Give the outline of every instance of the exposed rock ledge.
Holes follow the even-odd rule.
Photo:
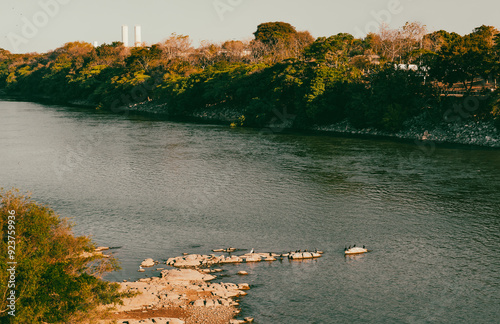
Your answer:
[[[170,270],[163,270],[160,277],[146,278],[140,279],[136,282],[127,282],[121,283],[121,290],[139,294],[131,298],[126,298],[123,305],[116,305],[108,319],[100,323],[113,323],[113,319],[119,323],[177,323],[229,323],[239,311],[236,307],[238,303],[231,298],[246,295],[245,289],[249,289],[248,285],[238,285],[231,283],[209,283],[208,281],[215,279],[213,275],[205,274],[193,269],[174,269]]]
[[[251,289],[248,283],[235,284],[222,282],[218,283],[210,283],[210,281],[217,278],[214,274],[219,273],[222,269],[214,269],[209,267],[216,265],[222,266],[227,263],[247,263],[271,261],[287,258],[292,262],[296,260],[319,258],[324,253],[320,251],[310,252],[298,250],[294,252],[278,253],[258,253],[253,250],[249,253],[238,255],[213,255],[189,254],[167,259],[166,264],[176,268],[168,270],[161,270],[161,277],[143,278],[135,282],[121,282],[121,291],[133,293],[133,297],[125,298],[122,305],[116,305],[110,308],[102,308],[109,310],[110,314],[106,319],[100,321],[100,324],[108,324],[115,323],[124,324],[171,323],[175,324],[184,323],[188,324],[195,323],[248,323],[253,322],[253,318],[235,319],[234,317],[239,313],[238,302],[232,299],[247,295],[246,290]],[[140,270],[144,271],[143,266],[152,266],[160,262],[148,258],[141,263]],[[245,270],[237,273],[242,275],[249,274]]]

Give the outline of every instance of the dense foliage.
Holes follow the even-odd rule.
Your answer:
[[[193,48],[188,36],[174,34],[163,42],[149,46],[126,48],[119,42],[94,47],[85,42],[72,42],[48,53],[12,54],[0,49],[0,88],[7,93],[35,99],[48,98],[62,102],[81,101],[115,111],[121,107],[147,101],[166,104],[171,116],[189,116],[201,111],[236,109],[243,112],[244,125],[263,126],[284,112],[294,116],[292,127],[302,128],[317,124],[327,124],[347,119],[352,125],[392,131],[400,130],[406,120],[424,113],[440,117],[472,95],[480,99],[480,106],[460,117],[495,118],[500,124],[499,91],[494,92],[500,68],[500,43],[497,29],[489,26],[478,27],[471,34],[462,36],[444,31],[428,33],[420,23],[407,23],[402,28],[393,30],[383,25],[378,33],[359,39],[345,33],[315,39],[307,32],[298,31],[288,23],[270,22],[259,25],[251,42],[229,41],[222,44],[203,43],[199,48]],[[459,89],[461,98],[450,96],[451,91]]]
[[[74,237],[67,221],[58,217],[52,209],[37,203],[16,191],[2,191],[0,193],[0,227],[2,231],[2,240],[0,240],[0,293],[3,297],[0,302],[0,322],[5,323],[63,323],[80,322],[81,317],[90,318],[90,312],[98,305],[118,302],[122,296],[118,291],[118,284],[104,281],[99,278],[103,273],[117,269],[116,261],[113,257],[105,258],[101,255],[88,254],[85,258],[81,253],[93,251],[94,246],[88,237]],[[13,311],[7,305],[12,304],[7,297],[12,294],[15,298],[15,316],[7,313]],[[15,270],[10,269],[14,264]]]

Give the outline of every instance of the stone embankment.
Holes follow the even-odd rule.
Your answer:
[[[101,324],[117,323],[121,324],[158,323],[188,324],[193,323],[251,323],[254,318],[234,319],[240,312],[236,298],[246,295],[251,286],[247,282],[238,284],[222,282],[216,283],[212,282],[223,269],[212,267],[232,263],[249,263],[287,258],[291,260],[317,258],[321,256],[322,251],[308,252],[299,251],[284,253],[255,253],[253,250],[249,253],[238,255],[230,255],[236,249],[229,249],[229,255],[218,255],[186,254],[168,259],[165,263],[173,269],[156,268],[161,271],[160,277],[142,278],[135,282],[121,282],[121,291],[132,293],[133,297],[124,299],[123,305],[115,305],[106,319],[101,321]],[[139,271],[145,271],[144,268],[156,266],[159,262],[147,257],[140,265]],[[248,275],[247,271],[239,271],[238,275]]]
[[[445,122],[444,119],[439,121],[430,121],[424,114],[413,118],[405,122],[401,131],[393,133],[368,128],[362,129],[355,128],[346,121],[331,125],[325,126],[314,126],[309,130],[345,134],[392,138],[440,143],[481,146],[495,148],[500,148],[500,132],[495,126],[492,120],[459,120],[452,122]],[[195,120],[229,124],[234,123],[238,124],[239,119],[244,113],[245,110],[234,108],[221,108],[200,110],[191,114],[187,117]],[[128,107],[132,111],[142,111],[151,114],[168,116],[168,110],[166,105],[155,105],[151,103],[144,103]],[[266,126],[273,130],[279,131],[293,126],[290,124],[270,125]]]
[[[422,116],[418,116],[404,123],[403,130],[396,133],[391,133],[369,128],[363,129],[354,128],[347,120],[332,125],[324,126],[314,126],[313,130],[325,132],[356,135],[393,138],[409,140],[423,141],[423,143],[442,143],[451,144],[470,145],[495,148],[500,148],[500,133],[494,125],[492,121],[459,121],[451,123],[433,123],[429,122]]]
[[[492,120],[483,121],[463,120],[459,118],[452,122],[446,122],[444,117],[439,121],[431,120],[424,113],[405,122],[401,131],[393,133],[370,128],[359,129],[354,127],[346,120],[335,124],[323,126],[313,126],[308,130],[353,135],[392,138],[440,143],[481,146],[495,148],[500,148],[500,131],[495,126]],[[240,118],[245,114],[245,109],[234,107],[219,107],[214,106],[201,109],[182,117],[190,120],[202,122],[208,122],[229,125],[233,123],[237,126]],[[116,112],[128,112],[146,114],[166,118],[170,117],[171,113],[167,104],[153,101],[148,101],[115,108]],[[290,120],[278,125],[268,125],[263,127],[277,133],[287,129],[294,129]],[[76,104],[95,106],[84,102],[72,102]]]

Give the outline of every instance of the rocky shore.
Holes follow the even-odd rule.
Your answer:
[[[446,122],[444,117],[437,121],[431,121],[423,114],[405,122],[402,130],[394,133],[386,132],[371,128],[360,129],[353,126],[346,120],[330,125],[313,126],[304,130],[351,136],[360,136],[378,138],[383,138],[413,141],[424,141],[428,143],[465,145],[489,148],[500,148],[500,132],[491,120],[483,120],[461,119],[451,122]],[[194,122],[211,123],[226,125],[234,125],[238,126],[241,116],[245,114],[245,110],[237,107],[209,107],[195,111],[185,116],[175,118]],[[172,114],[167,104],[154,101],[145,101],[115,108],[111,110],[116,113],[131,113],[148,115],[159,118],[172,119]],[[262,127],[265,133],[279,133],[285,131],[293,131],[293,119],[281,120],[283,116],[276,116],[272,124]],[[74,101],[67,104],[79,106],[96,108],[97,104],[86,101]]]
[[[310,252],[304,251],[299,251],[284,253],[257,253],[253,251],[239,255],[232,254],[235,250],[231,248],[227,254],[215,255],[186,254],[170,258],[164,263],[172,269],[155,268],[162,271],[160,277],[142,278],[135,282],[120,282],[120,291],[132,293],[132,297],[124,299],[123,305],[101,308],[108,315],[98,323],[103,324],[109,324],[113,323],[126,324],[152,323],[161,324],[228,323],[233,324],[253,322],[253,318],[249,317],[237,319],[239,313],[238,304],[238,298],[246,295],[251,286],[247,283],[210,282],[218,278],[218,274],[225,270],[218,268],[230,263],[270,262],[285,258],[292,260],[320,258],[323,253],[319,251]],[[139,271],[143,272],[145,268],[158,266],[160,262],[147,257],[139,267]],[[248,275],[247,271],[240,270],[237,275]]]
[[[418,116],[404,123],[403,130],[396,133],[385,132],[373,129],[359,129],[352,126],[346,121],[326,126],[316,126],[312,129],[316,131],[335,133],[391,138],[409,140],[424,141],[428,143],[469,145],[496,148],[500,148],[500,133],[494,125],[492,121],[474,121],[472,120],[449,123],[444,122],[438,123],[427,122],[423,116]]]
[[[242,289],[248,289],[248,285],[238,285],[230,283],[209,283],[215,276],[202,273],[193,269],[174,269],[170,270],[163,270],[160,277],[144,278],[134,282],[120,282],[122,291],[137,293],[134,297],[125,299],[123,305],[117,305],[110,316],[109,320],[102,323],[111,323],[115,320],[119,323],[126,323],[131,324],[142,323],[229,323],[240,311],[235,307],[239,304],[232,299],[246,294]]]
[[[348,135],[361,135],[371,137],[378,137],[431,142],[437,144],[450,144],[467,145],[494,148],[500,148],[500,132],[495,126],[492,120],[458,120],[453,122],[437,121],[429,121],[425,115],[419,115],[405,122],[402,131],[394,133],[367,128],[363,129],[355,128],[346,120],[335,124],[323,126],[313,126],[307,130]],[[233,123],[238,126],[239,118],[244,114],[244,110],[233,107],[229,108],[210,107],[210,109],[201,109],[185,117],[190,120],[201,122],[210,122],[229,125]],[[122,108],[127,111],[152,115],[168,118],[170,115],[166,104],[156,104],[152,102],[145,102]],[[264,126],[266,133],[278,133],[287,130],[292,130],[292,119],[282,120],[276,119],[281,123]]]

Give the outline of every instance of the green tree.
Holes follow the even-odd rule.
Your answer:
[[[252,55],[249,59],[253,61],[264,61],[270,63],[276,63],[289,58],[300,58],[302,55],[303,49],[314,41],[314,38],[306,31],[297,32],[294,26],[287,23],[281,22],[269,22],[258,25],[256,33],[254,33],[255,39],[249,44],[252,51]]]
[[[354,86],[355,91],[353,93],[351,102],[347,104],[347,108],[346,114],[355,127],[373,127],[384,130],[394,132],[402,129],[404,122],[410,118],[415,116],[425,111],[424,108],[432,106],[436,97],[433,86],[429,83],[423,84],[423,78],[419,71],[397,69],[391,64],[387,64],[378,71],[371,73],[366,80],[358,83]]]
[[[51,209],[36,202],[14,190],[5,192],[0,190],[0,227],[2,231],[2,239],[0,243],[0,295],[4,296],[0,301],[0,319],[2,323],[39,323],[43,322],[58,323],[78,322],[99,305],[119,302],[124,295],[118,292],[118,284],[103,281],[100,277],[106,272],[118,269],[116,260],[112,257],[106,258],[102,255],[91,254],[95,246],[87,236],[75,237],[71,231],[71,226],[66,219],[62,219]],[[15,318],[7,313],[10,309],[6,297],[12,295],[13,290],[15,297]],[[7,270],[11,265],[6,262],[15,262],[15,279],[9,282],[12,278]],[[7,253],[14,250],[16,254]],[[15,245],[15,250],[11,247]]]
[[[258,25],[256,32],[254,32],[255,39],[263,43],[272,45],[276,44],[281,41],[285,41],[291,37],[289,36],[297,33],[296,29],[288,23],[282,22],[269,22]]]
[[[347,64],[354,48],[355,40],[351,34],[345,33],[341,33],[327,38],[323,37],[320,37],[303,51],[306,58],[313,59],[321,62],[325,62],[330,65],[338,68],[339,66]]]
[[[462,37],[454,37],[453,41],[443,46],[440,50],[431,71],[434,77],[449,84],[453,84],[458,82],[462,83],[469,92],[472,88],[474,79],[479,77],[488,80],[490,74],[494,73],[497,62],[495,62],[495,36],[498,31],[490,26],[482,26],[475,29],[472,33]]]
[[[440,51],[443,46],[446,46],[453,42],[457,39],[461,37],[458,33],[450,33],[444,30],[440,30],[425,35],[423,38],[423,48],[432,52],[436,53]]]

